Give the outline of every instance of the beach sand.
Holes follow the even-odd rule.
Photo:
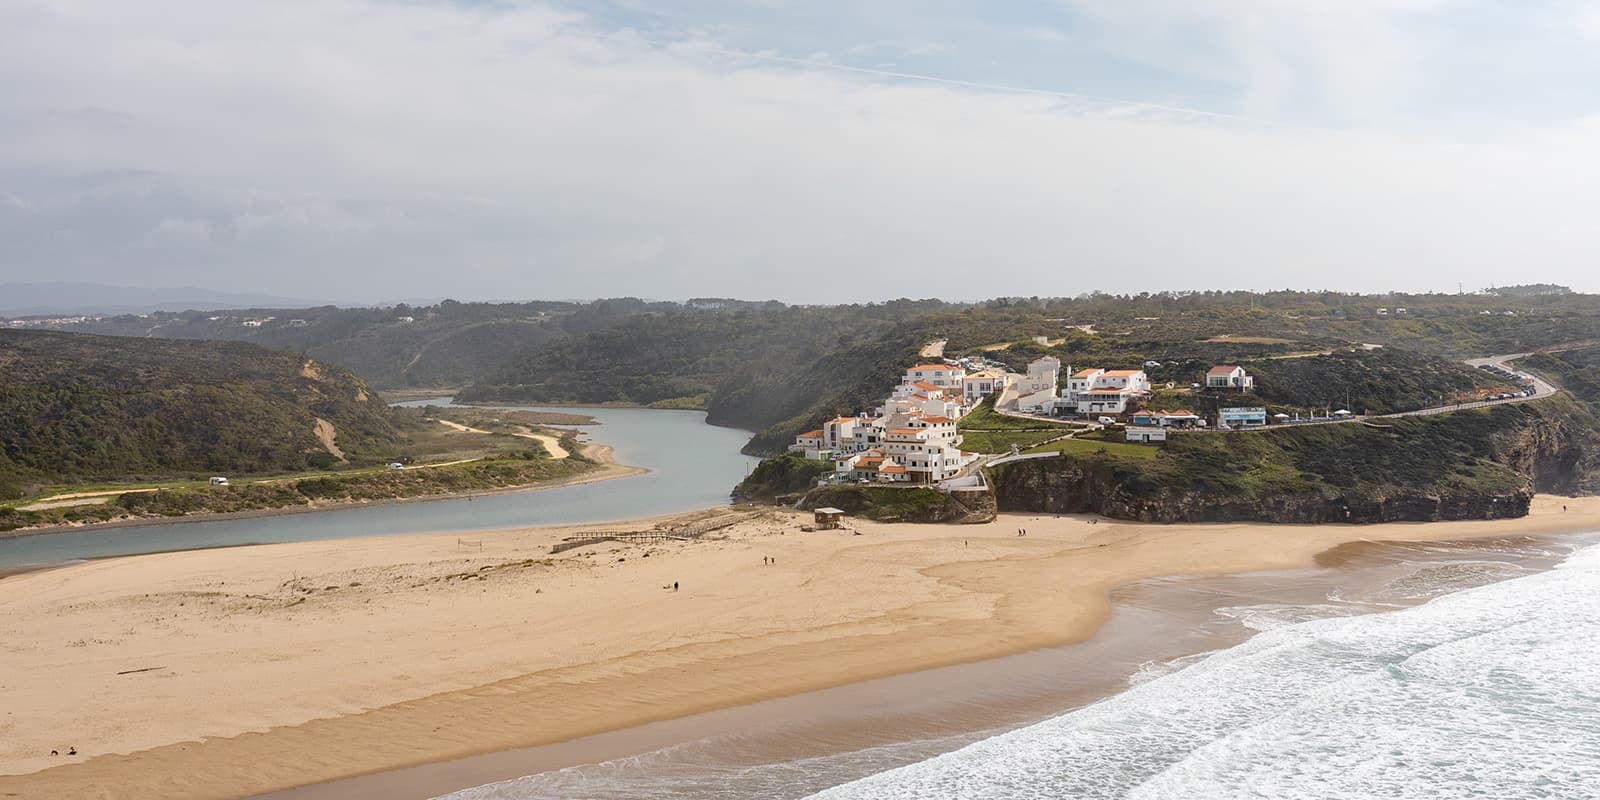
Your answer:
[[[1600,529],[1600,500],[1539,497],[1530,516],[1519,520],[1365,526],[1147,525],[1013,514],[983,526],[856,524],[861,534],[798,531],[803,515],[773,512],[696,542],[604,543],[550,556],[548,547],[576,528],[394,537],[271,545],[115,559],[0,579],[0,694],[0,795],[22,797],[242,797],[307,783],[553,742],[843,684],[1084,640],[1105,620],[1113,587],[1161,575],[1210,574],[1309,566],[1321,552],[1352,540],[1419,541]],[[47,755],[73,745],[78,757]]]

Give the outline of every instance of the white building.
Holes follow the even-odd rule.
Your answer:
[[[879,408],[879,416],[890,416],[901,413],[917,413],[959,419],[970,410],[961,398],[962,388],[959,384],[955,387],[944,388],[925,381],[897,386],[883,407]]]
[[[1026,413],[1047,413],[1053,411],[1058,401],[1057,391],[1061,366],[1060,360],[1053,357],[1046,356],[1029,364],[1027,374],[1016,380],[1016,390],[1018,394],[1016,405],[1017,409]]]
[[[1126,442],[1135,443],[1150,443],[1167,441],[1168,431],[1165,427],[1155,427],[1133,426],[1129,425],[1124,430],[1124,438]]]
[[[1231,365],[1221,365],[1210,368],[1205,377],[1205,387],[1209,389],[1221,388],[1225,389],[1248,390],[1253,389],[1253,378],[1242,367]]]
[[[819,460],[827,457],[828,453],[824,445],[824,430],[818,429],[798,435],[794,444],[788,446],[788,452],[801,455],[806,458]]]
[[[862,427],[862,419],[855,417],[838,417],[824,423],[821,437],[823,448],[836,453],[843,452],[850,452],[862,448],[857,446],[856,434],[858,429]]]
[[[987,368],[968,373],[964,377],[962,383],[962,399],[969,406],[975,405],[987,397],[996,393],[1002,392],[1019,377],[1015,374]]]
[[[965,374],[965,369],[959,366],[939,364],[922,364],[908,369],[903,379],[902,384],[928,383],[941,388],[950,388],[959,391],[962,386],[962,380]]]
[[[906,468],[913,483],[929,484],[949,479],[978,458],[977,454],[964,452],[959,449],[960,436],[954,419],[938,417],[895,416],[886,421],[884,442],[881,448],[885,455]]]
[[[1097,368],[1081,370],[1068,378],[1068,387],[1063,397],[1069,407],[1081,414],[1089,415],[1098,414],[1120,415],[1128,411],[1131,405],[1150,395],[1150,383],[1148,377],[1142,370],[1106,370]]]

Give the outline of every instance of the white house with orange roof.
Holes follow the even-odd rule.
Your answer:
[[[1149,396],[1151,385],[1147,375],[1141,370],[1109,370],[1094,368],[1077,371],[1068,380],[1068,386],[1063,398],[1071,408],[1081,414],[1090,415],[1120,415],[1127,412],[1132,405]]]
[[[959,450],[958,420],[971,410],[964,397],[966,371],[958,366],[926,364],[906,370],[906,380],[896,387],[874,416],[839,417],[826,421],[820,429],[800,434],[787,451],[813,459],[835,458],[836,464],[854,464],[853,455],[879,451],[893,459],[885,475],[905,474],[908,480],[931,483],[943,480],[977,457]]]
[[[927,418],[898,415],[886,421],[882,452],[908,470],[911,482],[922,484],[936,483],[953,477],[978,458],[977,454],[959,450],[960,435],[956,429],[955,420],[947,418]]]
[[[895,483],[905,483],[911,480],[910,471],[904,466],[881,450],[873,449],[838,457],[835,461],[836,472],[839,476],[850,480]]]
[[[918,412],[931,415],[959,418],[965,415],[969,409],[963,401],[960,386],[944,388],[925,381],[898,385],[879,412],[880,416],[888,416],[898,413]]]
[[[788,452],[798,454],[809,459],[823,459],[827,457],[829,451],[825,446],[824,431],[820,429],[803,433],[797,436],[795,442],[787,448]]]
[[[837,417],[824,423],[822,430],[822,440],[824,449],[835,452],[845,452],[856,448],[856,430],[861,424],[861,419],[856,417]]]

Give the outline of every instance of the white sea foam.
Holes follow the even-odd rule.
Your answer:
[[[1057,718],[971,744],[962,749],[823,791],[826,800],[922,798],[1126,798],[1130,800],[1233,798],[1471,798],[1600,798],[1600,626],[1600,546],[1575,553],[1555,570],[1439,596],[1420,606],[1383,614],[1302,621],[1272,620],[1255,638],[1175,672],[1140,683],[1119,695]]]

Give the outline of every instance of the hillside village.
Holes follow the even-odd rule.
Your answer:
[[[1062,381],[1063,362],[1051,355],[1035,359],[1022,374],[978,356],[918,364],[908,369],[883,403],[869,413],[831,418],[820,428],[799,434],[787,451],[811,460],[833,461],[835,481],[937,486],[959,478],[982,465],[984,455],[962,449],[961,421],[987,399],[1000,415],[1045,421],[1076,420],[1091,428],[1119,429],[1125,443],[1158,444],[1174,433],[1265,429],[1273,425],[1353,421],[1359,416],[1346,408],[1305,416],[1269,413],[1265,406],[1223,406],[1211,420],[1188,409],[1145,409],[1156,389],[1145,369],[1086,368],[1071,373]],[[1246,394],[1255,390],[1255,378],[1239,365],[1212,366],[1187,391]],[[1483,365],[1487,369],[1523,385],[1521,396],[1533,396],[1538,390],[1531,379],[1498,366]],[[1489,398],[1497,402],[1514,398],[1507,394]]]

